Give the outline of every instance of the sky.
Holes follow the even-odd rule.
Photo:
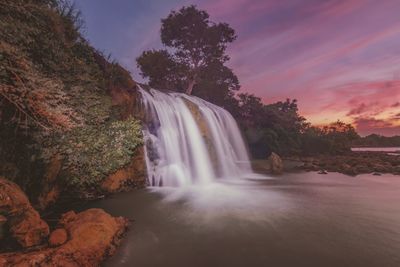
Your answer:
[[[298,99],[300,112],[313,124],[322,125],[338,120],[353,124],[361,135],[376,133],[388,136],[400,134],[400,0],[115,0],[75,0],[77,6],[81,11],[86,24],[85,35],[96,48],[113,57],[131,72],[135,80],[143,81],[136,66],[135,59],[145,50],[162,48],[160,37],[161,19],[166,17],[171,10],[176,10],[185,5],[195,4],[209,13],[211,21],[228,23],[235,29],[238,36],[237,40],[229,46],[227,52],[231,58],[228,64],[238,77],[242,87],[241,91],[252,93],[260,97],[266,104],[290,98]]]

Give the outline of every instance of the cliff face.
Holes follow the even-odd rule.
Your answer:
[[[135,186],[144,184],[144,162],[140,156],[142,143],[140,123],[133,117],[137,91],[135,83],[127,71],[115,62],[111,62],[92,47],[79,33],[80,21],[78,14],[72,7],[54,0],[4,0],[0,13],[0,175],[15,182],[26,192],[33,203],[42,209],[58,199],[60,194],[89,198],[105,193],[125,190],[128,185]],[[133,174],[118,176],[119,182],[115,182],[112,190],[105,190],[103,184],[121,169],[129,169],[134,160],[137,171]],[[115,188],[116,184],[121,184],[121,188]]]

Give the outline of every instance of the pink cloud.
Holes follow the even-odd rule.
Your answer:
[[[382,120],[371,118],[364,118],[360,117],[362,118],[357,118],[354,122],[356,128],[358,132],[362,135],[368,135],[374,133],[382,134],[387,136],[400,135],[400,126],[398,126],[394,125],[389,122]]]

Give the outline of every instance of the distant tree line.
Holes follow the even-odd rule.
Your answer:
[[[281,155],[306,155],[329,154],[341,154],[351,152],[351,143],[360,138],[352,125],[338,121],[323,127],[316,127],[307,122],[305,118],[299,115],[298,110],[297,101],[288,99],[285,101],[266,105],[262,103],[260,98],[250,94],[239,94],[237,110],[232,112],[236,118],[248,143],[251,154],[256,158],[264,158],[272,152],[275,152]]]
[[[400,136],[398,135],[389,137],[383,136],[376,134],[373,134],[366,136],[358,139],[353,142],[353,146],[358,147],[400,147]]]

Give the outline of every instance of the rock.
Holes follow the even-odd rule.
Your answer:
[[[325,170],[321,170],[317,173],[320,174],[327,174],[329,173]]]
[[[67,241],[68,237],[67,231],[63,228],[60,228],[55,230],[50,234],[49,243],[50,246],[55,247],[59,246],[63,244]]]
[[[376,164],[373,169],[374,169],[375,172],[379,172],[386,173],[388,172],[388,167],[386,165],[380,164]]]
[[[376,176],[381,176],[383,174],[376,172],[374,172],[373,175]]]
[[[392,174],[400,173],[400,157],[378,152],[366,152],[360,153],[350,153],[339,155],[319,155],[317,159],[309,158],[302,158],[303,165],[302,168],[307,171],[317,171],[323,169],[330,172],[338,172],[354,176],[363,173],[394,173]]]
[[[357,173],[371,173],[372,171],[372,169],[362,163],[357,165],[355,166],[357,167],[355,167],[357,171]]]
[[[0,255],[0,266],[39,266],[43,267],[58,266],[99,266],[101,262],[104,258],[113,254],[119,242],[122,235],[127,230],[128,220],[121,217],[115,218],[100,209],[90,209],[79,213],[69,212],[63,215],[59,222],[59,227],[64,228],[67,233],[69,238],[66,243],[58,247],[53,248],[49,248],[23,253],[19,252],[15,253],[7,253]]]
[[[189,100],[185,98],[181,98],[185,103],[187,107],[190,111],[198,127],[204,142],[211,158],[211,162],[215,170],[219,168],[218,163],[218,158],[217,154],[213,140],[211,131],[205,119],[204,118],[202,113],[198,105]]]
[[[139,114],[138,120],[142,118],[140,117],[145,115],[140,113],[136,111],[137,101],[137,95],[136,84],[132,81],[128,83],[125,88],[117,87],[113,86],[110,90],[110,94],[112,98],[112,102],[114,106],[118,107],[120,113],[121,119],[125,120],[134,114],[136,118]]]
[[[272,152],[268,159],[270,167],[270,169],[271,173],[276,174],[281,174],[283,170],[283,163],[281,158],[276,153]]]
[[[10,233],[22,247],[30,247],[41,244],[45,238],[49,235],[49,228],[46,222],[41,219],[38,212],[34,210],[26,196],[19,187],[19,186],[5,179],[0,177],[0,213],[5,215]]]
[[[316,165],[311,163],[305,163],[302,168],[307,171],[318,171],[320,169],[319,166]]]
[[[117,192],[128,191],[132,188],[140,188],[145,186],[146,182],[146,172],[144,152],[144,148],[141,147],[136,150],[136,155],[132,159],[131,163],[125,167],[108,176],[106,179],[104,179],[101,185],[101,189],[107,193],[113,193]]]

